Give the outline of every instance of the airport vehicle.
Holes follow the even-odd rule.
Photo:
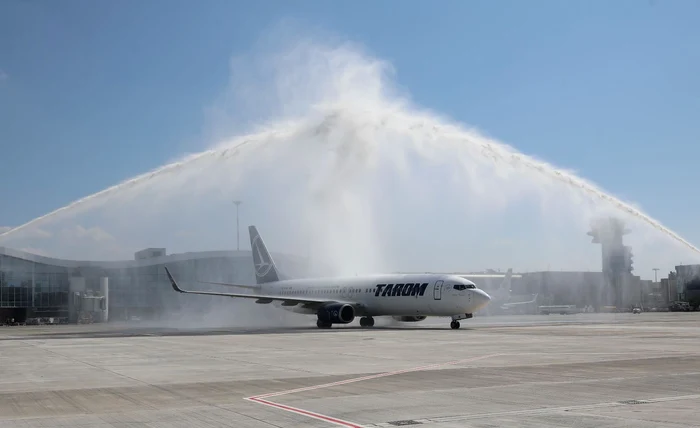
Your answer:
[[[451,329],[459,329],[459,320],[473,318],[473,313],[490,303],[490,296],[482,290],[478,289],[473,282],[457,276],[442,274],[387,274],[347,277],[283,279],[255,226],[249,226],[250,239],[256,280],[256,285],[235,284],[201,281],[206,283],[251,289],[252,293],[234,293],[184,290],[179,286],[167,267],[166,272],[173,289],[181,293],[254,299],[257,304],[271,304],[296,313],[317,315],[317,328],[329,328],[334,324],[349,324],[358,316],[362,327],[373,327],[375,316],[391,316],[398,321],[409,322],[419,322],[430,316],[451,317]]]

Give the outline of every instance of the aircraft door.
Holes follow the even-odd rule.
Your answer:
[[[436,281],[434,288],[434,300],[441,300],[443,282],[443,280]]]

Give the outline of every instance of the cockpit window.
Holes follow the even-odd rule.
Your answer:
[[[469,289],[474,289],[476,288],[475,285],[471,284],[455,284],[454,287],[455,290],[460,290],[458,291]]]

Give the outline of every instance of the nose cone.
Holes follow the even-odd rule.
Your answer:
[[[483,290],[477,289],[475,290],[474,291],[474,301],[476,305],[477,310],[482,308],[486,306],[491,301],[491,297],[485,292]]]

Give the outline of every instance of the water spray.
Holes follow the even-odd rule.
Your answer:
[[[383,74],[386,67],[383,62],[347,47],[320,47],[307,41],[302,47],[283,52],[282,60],[270,62],[276,67],[276,80],[270,84],[250,86],[276,90],[280,105],[271,109],[284,110],[288,105],[302,106],[302,110],[267,125],[263,131],[250,133],[227,142],[216,148],[192,155],[83,198],[0,234],[0,243],[26,229],[63,216],[73,215],[136,189],[142,190],[163,177],[183,174],[199,163],[206,169],[213,166],[215,162],[233,159],[240,164],[241,155],[263,159],[276,150],[278,159],[293,153],[303,157],[282,159],[288,163],[314,158],[296,169],[310,176],[296,184],[314,183],[316,187],[312,196],[327,205],[340,204],[341,208],[331,214],[342,215],[343,203],[365,215],[357,206],[370,191],[363,190],[367,181],[350,179],[369,171],[368,165],[383,160],[398,170],[403,156],[416,155],[422,159],[438,158],[442,162],[456,162],[467,185],[475,183],[474,170],[484,171],[490,168],[495,175],[492,182],[502,178],[502,169],[509,169],[535,180],[533,189],[539,184],[562,183],[597,203],[611,205],[620,212],[637,219],[699,255],[699,249],[649,215],[611,195],[580,177],[524,154],[508,146],[411,106],[406,100],[399,99],[388,92],[391,86]],[[363,219],[357,224],[371,225],[371,221]],[[494,186],[484,180],[477,185]],[[476,192],[476,197],[489,197],[483,193]]]
[[[402,131],[407,132],[419,130],[427,131],[434,140],[448,135],[451,140],[466,146],[475,146],[487,158],[491,159],[494,163],[505,162],[525,167],[549,179],[560,182],[582,191],[597,200],[609,203],[624,213],[641,220],[696,253],[700,254],[699,249],[647,214],[605,192],[596,186],[573,174],[518,152],[503,144],[484,138],[473,132],[468,132],[451,125],[444,126],[434,123],[426,123],[422,120],[395,120],[397,117],[387,116],[376,121],[380,125],[401,122],[409,124]],[[189,156],[179,161],[168,164],[150,172],[135,177],[96,193],[75,201],[65,206],[6,231],[0,234],[0,241],[29,227],[49,220],[58,215],[86,206],[95,201],[108,199],[115,194],[144,184],[163,175],[174,174],[186,167],[206,159],[227,159],[237,157],[243,148],[253,148],[262,141],[267,141],[274,132],[266,131],[260,134],[244,136],[236,139],[223,148],[209,150]],[[333,127],[333,123],[341,120],[345,115],[337,111],[333,111],[309,128],[308,124],[301,124],[295,133],[310,134],[321,134]]]

